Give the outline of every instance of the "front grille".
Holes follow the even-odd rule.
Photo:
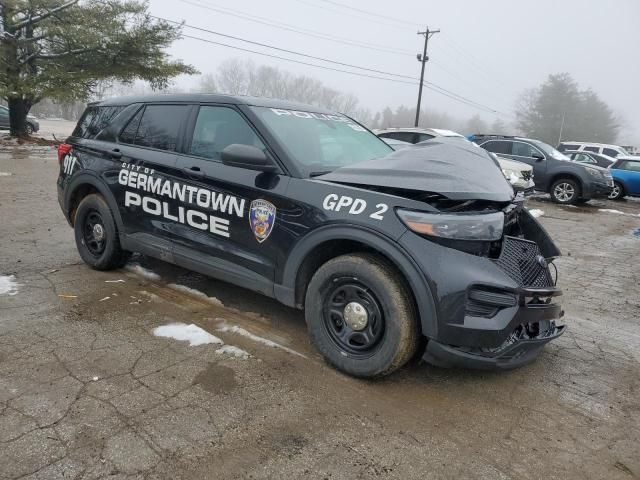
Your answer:
[[[531,171],[526,170],[528,171],[521,171],[522,176],[525,181],[529,181],[530,180],[532,175],[531,172]]]
[[[493,261],[511,278],[520,286],[540,288],[554,286],[549,269],[545,262],[540,261],[545,258],[541,256],[540,251],[536,243],[531,241],[508,236],[505,236],[502,245],[502,249],[499,257]]]

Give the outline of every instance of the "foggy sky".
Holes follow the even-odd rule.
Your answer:
[[[153,14],[192,25],[330,59],[419,78],[420,65],[414,55],[422,51],[422,39],[416,33],[420,25],[442,30],[430,40],[426,79],[456,93],[500,112],[499,118],[512,122],[516,98],[523,89],[538,86],[550,73],[569,72],[582,88],[591,87],[624,119],[626,125],[621,132],[619,144],[640,144],[640,0],[456,0],[438,1],[416,0],[334,0],[338,3],[417,24],[411,25],[358,13],[315,0],[187,0],[216,7],[222,7],[311,30],[409,52],[401,55],[369,50],[310,37],[211,11],[176,0],[150,0],[150,9]],[[250,58],[257,64],[273,65],[294,73],[313,76],[331,87],[357,96],[362,105],[375,112],[387,106],[415,106],[418,87],[338,73],[241,52],[191,39],[181,39],[170,48],[171,55],[193,65],[203,73],[214,72],[220,62],[230,57]],[[452,100],[430,90],[424,90],[423,108],[433,108],[465,119],[478,112],[487,121],[492,122],[497,116]],[[184,27],[183,33],[271,53],[279,53]],[[188,88],[197,86],[197,79],[180,77],[178,84]],[[280,55],[315,63],[320,62],[280,53]]]

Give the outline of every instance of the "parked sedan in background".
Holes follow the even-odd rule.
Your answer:
[[[5,106],[0,106],[0,129],[9,129],[10,126],[9,121],[9,109]],[[31,115],[27,115],[27,123],[26,130],[27,134],[31,134],[38,131],[40,127],[38,122],[36,118]]]
[[[627,196],[640,196],[640,160],[626,159],[618,159],[615,164],[610,167],[610,171],[614,181],[614,189],[608,197],[613,200],[620,200]]]
[[[562,152],[571,160],[581,163],[589,164],[593,164],[604,168],[608,168],[616,162],[616,158],[615,158],[602,154],[584,151],[566,151]]]

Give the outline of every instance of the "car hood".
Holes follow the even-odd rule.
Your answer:
[[[531,165],[521,162],[505,158],[498,155],[497,156],[498,161],[501,167],[517,171],[531,171],[534,169]]]
[[[366,161],[337,169],[330,173],[314,178],[325,181],[363,186],[385,187],[436,193],[454,200],[484,200],[502,202],[512,202],[514,193],[499,166],[485,151],[468,142],[460,142],[457,138],[438,137],[409,148],[398,150],[384,157]]]

